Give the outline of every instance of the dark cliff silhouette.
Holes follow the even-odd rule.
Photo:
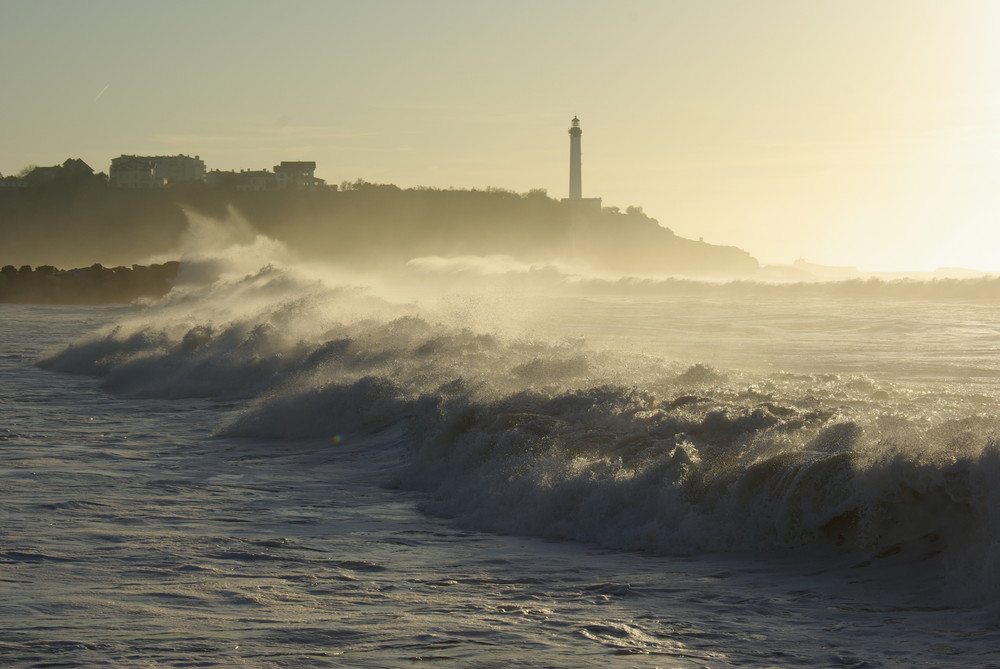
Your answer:
[[[61,270],[53,266],[23,266],[19,268],[9,265],[0,268],[0,302],[42,304],[78,304],[129,303],[139,298],[158,298],[167,293],[179,270],[178,261],[147,266],[135,265],[129,268],[124,267],[106,268],[99,264],[84,268]]]
[[[476,190],[406,189],[357,181],[346,189],[311,192],[234,192],[197,185],[184,188],[149,190],[118,189],[88,182],[62,188],[6,189],[0,192],[0,234],[5,242],[0,251],[0,263],[50,263],[64,266],[85,265],[98,260],[106,264],[127,264],[176,249],[187,222],[184,209],[225,220],[233,209],[260,232],[284,242],[303,258],[327,260],[354,267],[388,269],[419,256],[486,255],[505,254],[527,262],[563,261],[613,273],[727,277],[749,276],[757,270],[758,262],[743,250],[680,238],[633,207],[628,214],[594,209],[557,201],[536,190],[524,195],[496,189]]]

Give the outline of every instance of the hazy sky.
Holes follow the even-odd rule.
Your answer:
[[[51,165],[76,156],[103,172],[120,153],[201,155],[210,169],[269,168],[283,160],[316,160],[318,175],[333,183],[357,178],[406,186],[546,188],[553,197],[565,197],[568,186],[569,119],[578,114],[583,124],[584,196],[603,196],[606,205],[637,205],[680,235],[744,248],[766,263],[808,261],[873,269],[929,269],[948,265],[1000,271],[1000,6],[998,0],[476,0],[229,1],[0,0],[0,173],[13,174],[29,164]]]

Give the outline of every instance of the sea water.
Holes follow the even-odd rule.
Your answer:
[[[60,666],[573,667],[1000,666],[1000,416],[1000,289],[995,282],[893,285],[876,283],[802,287],[568,280],[563,277],[490,277],[487,291],[480,276],[413,277],[405,291],[270,265],[246,273],[195,272],[162,301],[126,307],[0,305],[4,326],[0,331],[0,664],[19,666]]]

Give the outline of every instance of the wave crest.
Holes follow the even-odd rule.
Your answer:
[[[642,353],[592,349],[580,339],[553,341],[473,328],[408,303],[395,304],[362,289],[271,266],[254,273],[181,286],[167,298],[114,327],[73,344],[39,363],[54,370],[97,375],[115,392],[145,396],[248,398],[247,407],[218,428],[221,435],[276,440],[308,439],[328,443],[406,423],[410,445],[406,462],[392,474],[395,484],[429,493],[424,509],[480,530],[576,539],[615,548],[677,553],[807,547],[875,556],[903,549],[938,555],[949,568],[956,592],[1000,597],[990,576],[1000,565],[1000,450],[995,443],[1000,427],[989,396],[907,388],[852,375],[768,373],[756,374],[653,358]]]

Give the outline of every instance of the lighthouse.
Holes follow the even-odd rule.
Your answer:
[[[570,163],[569,186],[569,200],[582,200],[582,173],[581,140],[582,131],[579,119],[575,116],[573,117],[569,131],[570,139]]]
[[[582,172],[581,139],[582,131],[579,118],[574,115],[569,129],[570,143],[569,198],[563,198],[563,202],[572,204],[576,208],[601,209],[601,198],[582,198]]]

